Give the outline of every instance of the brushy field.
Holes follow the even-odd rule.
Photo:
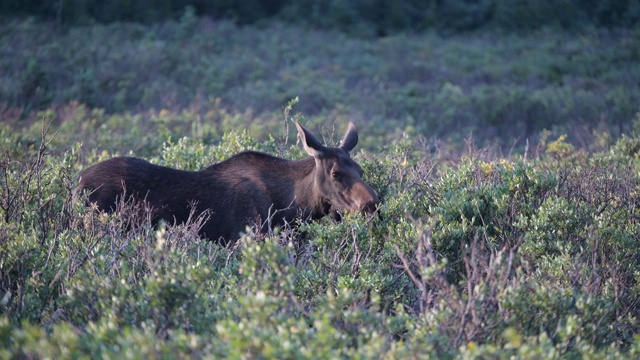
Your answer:
[[[639,358],[640,352],[640,149],[638,34],[596,32],[580,36],[542,32],[530,37],[474,35],[446,39],[430,34],[364,41],[335,33],[313,32],[277,24],[262,30],[187,18],[179,22],[144,27],[125,24],[71,29],[56,35],[44,24],[16,21],[0,30],[1,62],[0,186],[0,358],[497,358]],[[320,132],[329,145],[335,144],[349,118],[357,122],[363,145],[354,155],[383,201],[379,217],[371,219],[348,213],[340,223],[329,218],[262,236],[251,231],[233,247],[222,247],[196,237],[197,223],[152,227],[134,211],[102,216],[70,201],[70,192],[82,168],[120,153],[141,156],[157,164],[195,171],[247,148],[294,159],[305,156],[289,123],[296,119]],[[531,135],[529,146],[506,156],[500,147],[474,144],[493,141],[502,130],[508,137]],[[487,121],[494,111],[498,125]],[[464,131],[477,128],[472,139]]]
[[[122,23],[66,28],[25,20],[0,21],[0,114],[6,122],[17,122],[26,117],[41,120],[36,111],[50,109],[59,112],[73,100],[92,109],[104,109],[106,114],[134,113],[147,118],[164,109],[173,113],[187,112],[186,117],[217,125],[216,138],[230,129],[249,128],[253,137],[266,138],[265,134],[278,132],[282,108],[294,97],[301,99],[296,109],[313,123],[345,123],[349,118],[359,124],[370,123],[370,141],[387,142],[406,132],[461,145],[471,133],[477,143],[523,148],[527,139],[536,144],[541,130],[550,130],[555,137],[568,132],[571,142],[585,148],[593,141],[593,129],[617,136],[630,130],[640,99],[640,30],[587,30],[574,34],[543,30],[516,35],[485,32],[444,37],[433,33],[393,36],[377,39],[353,38],[338,32],[317,31],[276,23],[259,28],[238,26],[229,22],[200,19],[185,13],[181,20],[146,26]],[[96,114],[96,122],[106,121]]]

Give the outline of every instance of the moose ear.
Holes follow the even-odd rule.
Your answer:
[[[356,128],[352,121],[350,122],[343,138],[339,147],[347,152],[351,152],[357,144],[358,140],[358,136]]]
[[[304,128],[296,121],[295,124],[297,128],[299,137],[300,137],[301,141],[306,152],[310,155],[315,157],[319,157],[323,152],[325,148],[313,135]]]

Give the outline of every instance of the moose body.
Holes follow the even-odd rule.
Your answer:
[[[247,226],[259,225],[259,231],[266,232],[274,226],[290,223],[297,219],[317,219],[333,211],[356,210],[372,213],[379,201],[376,194],[362,179],[362,169],[350,158],[349,153],[357,143],[357,133],[354,125],[350,124],[340,146],[336,148],[325,147],[303,127],[296,123],[299,135],[305,149],[311,156],[300,160],[292,161],[257,152],[242,152],[222,162],[210,166],[201,171],[183,171],[153,164],[141,159],[129,157],[116,157],[94,165],[81,173],[79,184],[74,191],[74,197],[78,197],[85,189],[88,193],[88,201],[97,205],[98,209],[109,212],[115,211],[118,201],[124,197],[130,196],[137,200],[146,202],[152,210],[154,223],[162,219],[170,223],[184,223],[193,215],[206,214],[206,220],[199,231],[203,237],[224,243],[236,240]]]

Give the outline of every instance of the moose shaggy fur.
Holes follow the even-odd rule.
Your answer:
[[[362,180],[363,171],[359,165],[352,160],[349,153],[357,145],[358,137],[355,126],[350,123],[339,147],[333,148],[324,146],[300,124],[295,123],[304,148],[310,156],[301,160],[291,161],[258,152],[248,151],[237,154],[226,160],[199,171],[185,171],[152,164],[142,159],[130,157],[116,157],[90,167],[81,173],[78,186],[72,191],[76,199],[86,191],[88,203],[94,203],[101,211],[114,212],[119,200],[126,196],[144,202],[152,209],[154,223],[162,219],[169,223],[184,223],[193,215],[206,214],[206,220],[200,230],[201,237],[225,243],[238,239],[247,226],[260,225],[258,230],[265,232],[275,226],[291,223],[297,219],[317,219],[335,211],[349,210],[373,213],[380,200],[371,187]]]

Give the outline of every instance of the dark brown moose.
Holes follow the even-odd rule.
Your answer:
[[[167,223],[185,223],[191,215],[198,215],[207,212],[208,218],[200,230],[200,236],[223,243],[238,239],[248,225],[261,224],[260,231],[265,233],[272,227],[292,222],[296,219],[317,219],[330,213],[345,210],[373,213],[376,209],[379,199],[371,187],[362,180],[363,171],[359,165],[351,159],[349,153],[358,143],[358,135],[354,124],[350,123],[339,147],[335,148],[325,147],[310,133],[296,122],[296,126],[304,148],[310,156],[301,160],[291,161],[258,152],[250,151],[239,153],[226,160],[196,172],[184,171],[152,164],[142,159],[129,157],[116,157],[90,167],[81,173],[78,187],[73,190],[74,198],[78,198],[85,189],[88,193],[88,202],[96,204],[101,211],[113,212],[123,194],[130,195],[138,201],[144,201],[154,212],[154,223],[163,218]]]

